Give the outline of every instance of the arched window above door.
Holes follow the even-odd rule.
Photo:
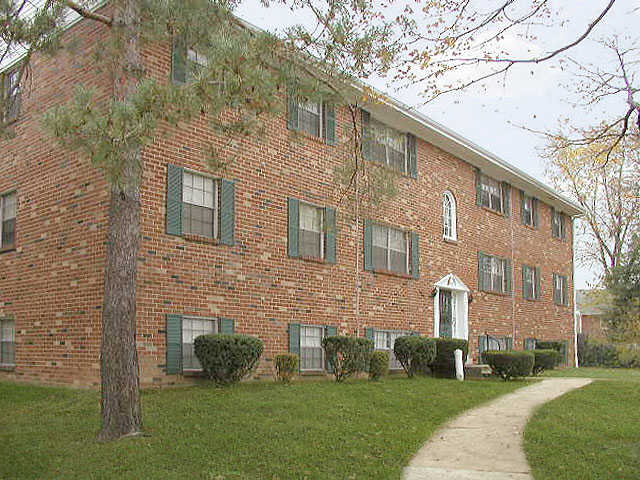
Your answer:
[[[457,208],[455,198],[450,191],[446,191],[443,196],[443,236],[445,240],[457,241]]]

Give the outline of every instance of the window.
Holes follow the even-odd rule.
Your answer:
[[[21,88],[19,83],[20,71],[20,66],[7,72],[0,74],[0,85],[1,83],[0,93],[2,96],[2,100],[0,103],[3,106],[2,117],[3,121],[9,122],[16,120],[20,112],[21,102]]]
[[[521,207],[522,205],[522,224],[532,227],[537,227],[537,200],[523,193],[522,198]]]
[[[508,336],[502,337],[497,337],[486,334],[480,336],[478,344],[481,361],[485,361],[482,358],[482,354],[486,351],[498,351],[513,350],[513,338]]]
[[[324,369],[324,351],[322,345],[322,340],[324,332],[324,327],[312,326],[300,326],[300,371],[319,371]]]
[[[405,274],[409,274],[409,236],[405,232],[389,227],[377,225],[373,225],[372,230],[372,252],[373,266],[374,270],[388,271]]]
[[[0,365],[11,366],[15,365],[15,336],[14,321],[11,319],[0,319]]]
[[[15,234],[17,205],[17,195],[15,191],[7,194],[0,196],[0,250],[5,250],[15,248]]]
[[[396,339],[402,337],[411,335],[411,332],[397,331],[388,331],[376,330],[374,334],[374,342],[376,350],[381,350],[388,351],[390,360],[389,367],[391,369],[402,369],[402,366],[395,356],[394,351],[394,347]]]
[[[511,293],[512,277],[511,261],[500,257],[480,254],[479,262],[480,288],[482,291],[498,293]]]
[[[387,165],[392,168],[403,173],[408,173],[407,135],[372,118],[371,117],[369,124],[370,160]]]
[[[554,238],[565,240],[566,238],[566,220],[564,214],[558,212],[554,208],[552,216],[552,234]]]
[[[531,300],[535,300],[540,298],[540,269],[527,266],[523,266],[523,295],[525,299]]]
[[[300,202],[300,207],[299,211],[300,215],[299,224],[299,251],[301,257],[324,258],[324,208],[314,206]]]
[[[485,175],[480,174],[480,183],[479,188],[480,190],[479,195],[480,205],[501,213],[503,212],[504,201],[503,200],[503,185],[498,181]]]
[[[565,276],[554,274],[554,300],[557,305],[567,306],[569,305],[568,292],[568,278]]]
[[[214,238],[218,238],[218,183],[216,180],[193,173],[185,171],[183,177],[183,233],[198,235]]]
[[[184,317],[182,321],[182,332],[183,342],[182,346],[183,364],[183,370],[201,370],[202,368],[194,352],[194,341],[198,336],[207,334],[218,333],[218,319],[206,319],[200,318]]]
[[[457,240],[457,211],[455,199],[451,192],[447,191],[443,197],[443,234],[445,239],[454,241]]]
[[[298,130],[317,137],[321,137],[322,127],[322,102],[298,102]]]

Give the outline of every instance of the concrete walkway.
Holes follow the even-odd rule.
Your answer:
[[[523,435],[526,424],[536,407],[564,394],[569,391],[587,385],[592,380],[577,378],[559,378],[544,380],[502,397],[486,405],[466,412],[435,433],[413,459],[405,470],[404,480],[533,480],[523,447]]]

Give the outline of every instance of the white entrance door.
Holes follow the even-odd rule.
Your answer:
[[[468,340],[468,308],[469,290],[466,286],[457,276],[450,274],[445,277],[435,285],[434,308],[434,337],[456,338]]]

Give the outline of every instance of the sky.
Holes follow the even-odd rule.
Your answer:
[[[575,99],[567,87],[577,80],[572,72],[561,69],[556,61],[535,66],[523,65],[505,79],[491,82],[486,88],[453,93],[425,104],[418,88],[398,90],[382,79],[369,79],[369,83],[411,106],[499,156],[524,171],[545,182],[545,161],[539,156],[545,142],[542,136],[529,132],[524,127],[538,131],[554,130],[564,117],[579,125],[592,124],[610,115],[626,111],[624,97],[617,99],[596,110],[587,111],[573,106]],[[612,61],[611,55],[596,41],[616,35],[623,40],[631,33],[637,31],[640,20],[640,0],[618,0],[603,22],[597,26],[588,40],[571,50],[568,56],[582,63],[607,64]],[[552,0],[552,4],[560,8],[561,17],[567,19],[562,28],[554,29],[552,35],[541,35],[536,44],[522,45],[517,38],[511,46],[517,51],[544,52],[571,42],[583,33],[608,2],[604,0]],[[287,25],[305,21],[286,9],[274,5],[265,10],[257,0],[244,1],[237,12],[239,16],[264,29],[272,31]],[[576,265],[576,288],[588,288],[599,275],[596,269]]]

